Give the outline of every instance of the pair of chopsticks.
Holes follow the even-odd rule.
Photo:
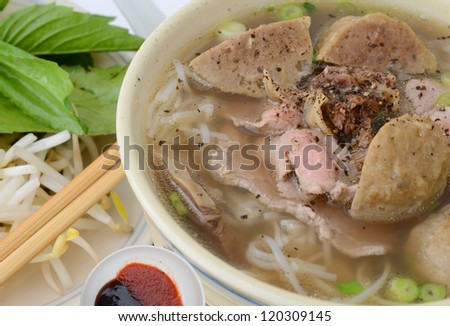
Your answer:
[[[114,144],[87,167],[76,177],[33,214],[24,221],[13,231],[0,241],[0,286],[4,284],[73,224],[77,220],[82,216],[118,183],[125,175],[121,164],[118,146]]]

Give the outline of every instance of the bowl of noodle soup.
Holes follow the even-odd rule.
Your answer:
[[[284,0],[216,1],[194,0],[163,22],[147,39],[132,61],[121,89],[117,117],[117,137],[127,178],[146,214],[155,244],[179,253],[198,271],[204,285],[207,303],[211,305],[231,305],[418,304],[449,304],[446,276],[424,272],[420,265],[450,266],[450,256],[427,261],[428,247],[439,252],[449,244],[427,243],[430,224],[449,223],[438,219],[446,211],[448,194],[446,162],[446,131],[438,126],[442,118],[432,118],[436,112],[446,112],[445,70],[450,71],[450,64],[443,61],[450,48],[446,20],[450,12],[450,2],[398,1],[350,2],[332,1],[290,2]],[[372,158],[374,169],[366,168],[371,160],[374,144],[384,144],[383,130],[405,124],[417,133],[424,128],[435,146],[433,164],[423,169],[442,172],[429,183],[430,193],[414,196],[414,202],[402,201],[406,194],[394,192],[384,199],[370,187],[362,195],[358,193],[366,184],[373,184],[370,173],[382,180],[378,159]],[[357,24],[397,24],[411,40],[409,51],[418,51],[404,60],[401,53],[394,59],[375,58],[373,62],[348,62],[348,56],[332,53],[339,44],[327,49],[327,44],[340,36],[337,31]],[[342,165],[332,161],[330,170],[312,169],[312,174],[293,164],[295,151],[309,149],[316,163],[329,162],[321,153],[328,145]],[[346,113],[346,128],[340,128],[332,106],[353,107],[344,101],[358,101],[372,110],[370,114]],[[414,100],[411,92],[421,92],[426,98],[428,82],[439,84],[442,89],[429,109]],[[389,292],[393,282],[412,281],[417,292],[411,298]],[[352,98],[348,96],[337,76],[346,76],[351,82]],[[294,149],[276,157],[270,150],[280,153],[278,145],[294,142]],[[388,40],[369,45],[374,52],[389,44]],[[296,39],[283,40],[285,30],[298,32]],[[424,298],[425,288],[437,295],[437,301]],[[404,136],[399,130],[399,137],[411,148],[410,135]],[[280,173],[278,161],[292,160]],[[255,65],[266,54],[270,59],[267,64]],[[295,59],[289,57],[293,52],[301,54]],[[387,239],[379,240],[380,234],[388,234]],[[306,142],[304,147],[295,147],[298,142]],[[419,186],[415,177],[411,188]],[[251,53],[251,58],[236,57]]]

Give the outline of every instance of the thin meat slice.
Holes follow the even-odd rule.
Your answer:
[[[265,68],[280,85],[287,87],[293,86],[301,77],[303,68],[310,66],[312,59],[312,44],[309,32],[310,17],[303,17],[298,19],[267,24],[243,33],[221,43],[206,51],[191,61],[190,68],[200,77],[210,83],[223,92],[262,98],[266,96],[263,81],[263,72]]]
[[[259,135],[278,135],[295,128],[299,127],[302,123],[302,117],[299,110],[295,105],[283,103],[274,105],[272,104],[267,105],[267,107],[263,112],[257,121],[250,121],[232,117],[235,126],[242,128],[249,132]]]
[[[326,209],[327,205],[324,201],[322,208],[298,196],[294,198],[286,198],[278,191],[275,178],[272,169],[262,164],[250,170],[241,167],[248,163],[236,152],[230,165],[223,162],[220,169],[210,170],[210,175],[216,180],[226,185],[237,186],[249,191],[270,209],[276,211],[285,212],[294,216],[307,225],[313,227],[318,237],[323,240],[329,240],[333,246],[346,255],[353,257],[358,257],[376,255],[382,255],[390,252],[397,244],[396,229],[390,225],[376,225],[363,221],[353,220],[343,214],[330,213]],[[234,145],[235,143],[220,142],[225,153],[228,146]],[[264,162],[264,154],[261,150],[258,154],[260,162]]]
[[[429,50],[406,23],[400,20],[381,13],[373,13],[361,17],[349,16],[340,19],[333,23],[320,37],[317,45],[318,51],[317,60],[337,65],[354,66],[366,66],[379,71],[391,71],[407,73],[434,73],[437,69],[437,63],[435,55]]]
[[[325,148],[319,143],[324,136],[319,131],[306,129],[296,129],[284,133],[278,140],[278,150],[276,152],[279,156],[277,167],[277,175],[280,183],[286,181],[293,172],[295,175],[295,180],[298,184],[299,191],[307,195],[317,195],[324,194],[331,191],[337,183],[337,170]]]
[[[438,81],[426,78],[422,78],[420,79],[412,79],[408,81],[405,87],[405,93],[406,97],[411,103],[413,107],[415,112],[420,115],[431,112],[436,108],[437,102],[438,97],[444,92],[448,92],[450,88],[447,88],[440,84]]]

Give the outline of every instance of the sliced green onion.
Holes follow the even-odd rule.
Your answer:
[[[236,21],[230,21],[221,25],[218,30],[219,39],[223,41],[231,38],[246,31],[247,29],[246,25],[240,22]]]
[[[341,293],[345,295],[353,295],[361,293],[364,289],[360,282],[356,281],[357,280],[353,280],[351,281],[347,281],[339,282],[338,281],[337,286]]]
[[[444,285],[436,283],[426,283],[421,286],[420,289],[419,297],[419,301],[424,302],[431,302],[445,299],[447,295],[446,287]]]
[[[313,4],[309,2],[305,2],[303,5],[303,6],[306,10],[308,14],[311,14],[316,8],[314,4],[313,6]]]
[[[286,20],[290,20],[298,18],[305,16],[306,12],[305,14],[306,9],[300,4],[296,3],[290,3],[281,6],[278,11],[278,19],[282,21]]]
[[[397,302],[405,303],[414,302],[419,296],[419,287],[416,281],[410,278],[394,277],[388,284],[386,290],[386,295],[388,299]]]
[[[336,6],[337,11],[341,14],[355,14],[357,13],[357,9],[356,5],[350,2],[344,1],[340,1]]]
[[[173,205],[176,211],[179,216],[185,216],[188,214],[188,210],[182,201],[180,195],[176,192],[174,192],[169,195],[169,199]]]
[[[449,86],[450,88],[450,72],[445,72],[441,74],[440,79],[442,84],[446,86]]]
[[[269,12],[270,13],[275,11],[275,6],[274,5],[270,5],[266,8],[267,12]]]
[[[450,92],[445,92],[440,95],[437,100],[437,104],[440,104],[446,106],[450,106]]]

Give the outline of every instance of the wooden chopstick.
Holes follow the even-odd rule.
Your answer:
[[[120,159],[118,150],[118,146],[115,144],[110,147],[101,155],[87,167],[76,177],[55,195],[53,200],[48,201],[37,211],[25,220],[13,231],[8,234],[5,238],[0,241],[0,261],[2,261],[21,245],[67,205],[80,195],[80,194],[105,173],[107,172],[108,168],[114,166]]]
[[[124,178],[125,175],[119,158],[115,163],[111,163],[111,152],[107,155],[102,155],[84,170],[91,169],[96,170],[82,173],[51,198],[47,203],[61,207],[59,211],[46,211],[44,205],[30,217],[33,221],[35,216],[42,216],[48,221],[29,235],[11,252],[0,263],[0,286],[4,284],[34,258],[56,239],[56,237],[65,231],[90,208],[94,205],[120,181]],[[68,195],[66,191],[62,192],[67,188],[71,189],[79,195],[77,196],[69,195],[73,199],[69,200],[63,195]],[[82,177],[85,176],[90,176],[93,182],[89,182]],[[36,227],[37,223],[30,223],[31,226]],[[59,204],[58,201],[64,201],[63,205]],[[21,235],[19,239],[23,240],[24,236]],[[105,169],[106,165],[110,169]],[[101,177],[97,177],[99,173]]]

